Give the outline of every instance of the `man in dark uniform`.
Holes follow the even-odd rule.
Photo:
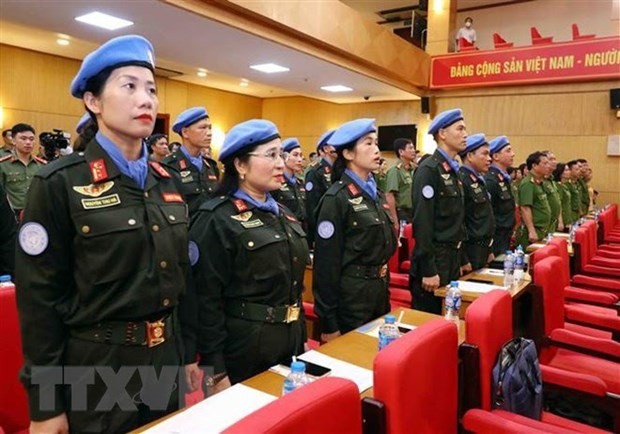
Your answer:
[[[508,173],[508,169],[513,165],[514,155],[510,142],[506,136],[499,136],[489,142],[492,163],[488,171],[485,175],[486,188],[490,194],[496,226],[493,245],[493,254],[497,256],[503,253],[510,248],[510,243],[515,223],[515,201],[511,187],[512,181],[511,177]]]
[[[464,217],[464,194],[462,184],[457,175],[459,167],[454,157],[466,147],[467,132],[461,109],[454,109],[440,113],[431,123],[428,133],[433,135],[438,146],[433,155],[423,161],[417,169],[413,183],[413,222],[416,244],[412,254],[410,273],[410,288],[413,297],[412,308],[433,313],[441,313],[441,298],[434,296],[434,290],[458,278],[462,272],[468,271],[467,267],[461,268],[461,245],[465,238]]]
[[[17,224],[15,216],[9,204],[4,189],[0,183],[0,275],[6,274],[13,275],[14,271],[15,245]]]
[[[284,205],[293,212],[305,229],[306,211],[306,194],[303,182],[298,176],[302,169],[303,157],[300,144],[297,138],[290,138],[282,141],[282,149],[285,161],[284,174],[285,180],[279,190],[272,191],[272,194],[275,200]]]
[[[492,247],[495,230],[495,222],[490,194],[487,190],[483,176],[488,171],[491,160],[488,146],[484,134],[475,134],[467,137],[466,148],[460,154],[463,163],[459,172],[459,177],[463,183],[465,195],[465,224],[467,235],[462,263],[469,263],[473,270],[481,269],[493,259]]]
[[[179,149],[162,160],[162,164],[171,169],[178,189],[183,196],[188,205],[190,216],[194,214],[204,201],[214,196],[219,178],[219,170],[215,161],[202,155],[202,149],[211,147],[212,125],[206,109],[202,107],[195,107],[186,110],[179,115],[171,129],[181,136],[183,144]]]
[[[332,136],[335,130],[331,130],[326,132],[321,136],[317,145],[317,151],[321,157],[320,162],[308,170],[305,177],[306,203],[306,221],[309,247],[312,248],[314,243],[314,234],[316,229],[315,212],[320,200],[332,183],[331,181],[332,167],[336,157],[334,147],[327,144],[328,139]]]

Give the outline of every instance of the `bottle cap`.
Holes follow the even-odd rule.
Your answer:
[[[394,315],[389,314],[387,315],[386,315],[384,319],[385,319],[385,323],[390,324],[395,324],[396,320],[396,319]]]
[[[458,281],[451,281],[450,284],[451,287],[457,287],[458,289],[459,285]]]
[[[305,370],[306,366],[304,362],[300,361],[296,361],[291,363],[291,371],[294,372],[305,372]]]
[[[508,255],[512,254],[513,253],[509,250],[506,250],[505,254]]]
[[[11,280],[11,275],[1,275],[0,278],[0,282],[10,282]]]

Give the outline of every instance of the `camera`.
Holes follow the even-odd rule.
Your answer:
[[[53,132],[42,132],[39,136],[39,140],[44,149],[45,158],[49,161],[51,161],[57,158],[58,151],[61,149],[66,149],[70,144],[69,139],[70,135],[61,130],[57,129],[53,129]]]

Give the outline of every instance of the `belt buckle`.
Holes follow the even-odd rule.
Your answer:
[[[296,305],[291,305],[293,306],[287,306],[287,308],[285,322],[288,323],[294,322],[298,320],[300,315],[300,307]]]
[[[456,249],[460,249],[462,243],[463,242],[459,241],[456,247]]]
[[[381,265],[379,271],[379,277],[382,278],[386,277],[388,273],[388,268],[387,264],[383,264],[385,265]]]
[[[492,238],[491,237],[488,247],[492,247],[494,242],[494,239]]]
[[[165,324],[163,320],[160,320],[152,322],[146,321],[146,345],[150,348],[157,346],[165,341]]]

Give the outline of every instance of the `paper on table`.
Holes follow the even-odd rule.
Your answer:
[[[481,268],[483,269],[476,270],[475,273],[479,274],[495,276],[503,276],[503,270],[494,269],[490,268]]]
[[[211,434],[219,433],[244,417],[273,401],[277,399],[276,397],[241,384],[237,384],[191,407],[145,431],[144,434]]]
[[[467,292],[486,293],[494,289],[507,289],[506,287],[498,285],[490,284],[483,284],[474,282],[464,281],[458,280],[459,290]]]
[[[356,329],[354,331],[373,337],[378,338],[378,333],[380,326],[384,323],[384,319],[380,318],[362,326]],[[397,326],[407,329],[412,330],[416,328],[416,326],[403,323],[401,323]]]
[[[356,365],[346,362],[337,359],[326,355],[314,350],[311,350],[297,357],[299,360],[311,362],[332,369],[330,376],[333,376],[348,379],[356,383],[360,392],[361,393],[373,386],[373,375],[372,370],[362,368]]]

